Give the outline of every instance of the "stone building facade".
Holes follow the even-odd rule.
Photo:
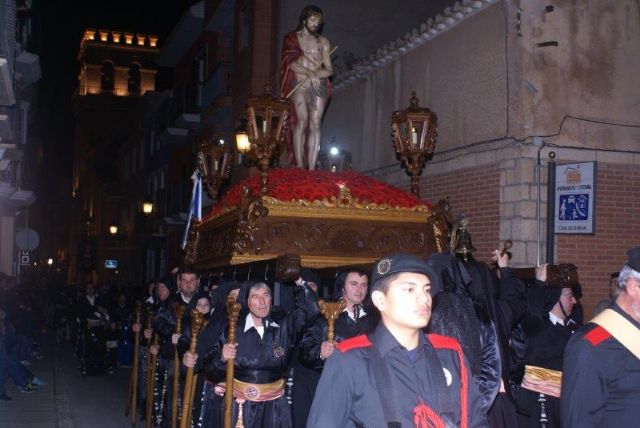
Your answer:
[[[354,168],[408,189],[409,179],[397,161],[390,137],[391,111],[407,108],[411,91],[415,90],[422,106],[427,106],[437,113],[439,132],[434,157],[425,165],[421,181],[421,196],[434,200],[448,196],[453,212],[468,214],[478,258],[485,261],[505,239],[512,239],[515,266],[530,266],[545,259],[547,165],[550,151],[555,152],[557,164],[595,160],[597,165],[595,234],[589,235],[556,235],[553,262],[571,262],[577,264],[585,295],[583,302],[588,317],[596,302],[607,295],[608,276],[623,264],[628,247],[640,244],[638,205],[640,151],[639,88],[633,81],[640,72],[640,22],[630,18],[640,13],[637,1],[565,1],[554,4],[537,0],[477,1],[464,0],[455,4],[411,30],[403,37],[388,42],[335,76],[333,96],[323,124],[323,144],[335,143],[352,154]]]

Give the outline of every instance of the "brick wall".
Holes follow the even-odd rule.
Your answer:
[[[421,196],[434,203],[443,198],[448,198],[452,211],[456,216],[461,213],[465,213],[469,221],[469,229],[471,233],[474,247],[478,250],[474,257],[480,261],[488,261],[492,251],[499,246],[500,216],[500,171],[499,164],[495,164],[431,176],[423,177],[421,183]]]
[[[640,170],[635,165],[618,165],[598,163],[597,168],[595,220],[595,235],[557,235],[557,258],[558,262],[574,263],[578,268],[579,278],[584,294],[582,301],[585,311],[585,318],[590,319],[597,302],[608,296],[608,285],[610,273],[618,271],[626,260],[626,251],[631,247],[640,245]]]

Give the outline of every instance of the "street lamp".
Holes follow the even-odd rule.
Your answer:
[[[109,233],[112,235],[116,235],[118,232],[118,226],[116,225],[110,225],[109,228]]]
[[[419,107],[419,101],[414,90],[410,100],[410,105],[406,110],[393,111],[392,116],[392,133],[395,149],[401,161],[411,176],[411,191],[419,198],[419,177],[427,157],[433,152],[437,133],[437,116],[430,109]]]
[[[349,151],[339,148],[334,138],[332,138],[330,148],[327,150],[321,149],[318,156],[318,162],[321,169],[333,172],[337,172],[351,169],[351,154]]]
[[[142,205],[143,209],[143,213],[144,215],[148,215],[152,213],[153,211],[153,202],[149,201],[144,201]]]
[[[48,266],[52,266],[53,264],[53,260],[52,258],[48,258],[47,263]]]

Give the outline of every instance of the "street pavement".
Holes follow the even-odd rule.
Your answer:
[[[44,356],[42,360],[33,361],[29,369],[47,383],[34,394],[21,393],[10,379],[5,383],[7,394],[14,399],[8,402],[0,401],[0,427],[5,428],[121,428],[130,426],[130,422],[124,415],[125,405],[130,369],[120,368],[110,375],[82,377],[78,368],[78,362],[70,344],[58,345],[51,338],[43,337],[41,341]]]

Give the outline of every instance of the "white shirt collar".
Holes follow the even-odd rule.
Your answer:
[[[189,304],[191,299],[192,298],[187,299],[181,291],[180,293],[179,292],[180,296],[180,297],[185,304]]]
[[[258,330],[264,328],[264,326],[258,327],[255,326],[253,318],[251,314],[252,313],[248,313],[245,322],[244,332],[247,332],[250,328],[254,327],[257,331],[261,332]],[[279,326],[276,322],[266,320],[266,325],[272,327],[279,327]]]
[[[558,317],[554,314],[551,312],[549,312],[549,318],[552,324],[554,325],[559,324],[564,326],[565,325],[564,320]]]
[[[347,312],[348,316],[353,320],[355,321],[355,315],[353,312],[349,311],[348,307],[344,307],[346,308],[342,311],[345,312]],[[366,312],[362,306],[360,306],[360,309],[358,315],[359,315],[358,318],[360,318],[366,315]]]

